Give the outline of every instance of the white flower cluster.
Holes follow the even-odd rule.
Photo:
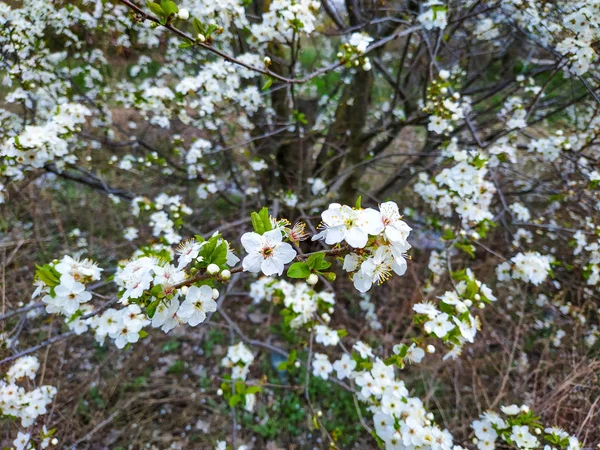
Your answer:
[[[450,133],[454,130],[456,125],[459,120],[464,119],[469,112],[470,106],[468,99],[464,98],[457,92],[452,92],[452,74],[446,70],[441,70],[438,75],[438,79],[433,82],[427,89],[427,101],[423,108],[424,111],[430,114],[428,126],[428,130],[438,134]]]
[[[543,283],[546,279],[551,271],[551,264],[554,259],[551,255],[543,255],[538,252],[528,252],[524,253],[519,253],[511,258],[510,262],[505,262],[496,267],[497,276],[499,281],[506,281],[510,279],[516,279],[531,283],[537,286]]]
[[[581,444],[576,437],[570,435],[563,430],[551,427],[543,429],[536,421],[528,406],[512,404],[500,408],[505,417],[493,411],[488,411],[480,415],[479,419],[474,421],[471,426],[475,434],[475,442],[479,450],[493,450],[498,446],[513,445],[520,449],[533,449],[541,446],[538,436],[542,434],[542,428],[545,434],[543,438],[549,443],[544,446],[545,449],[560,448],[567,450],[580,450]]]
[[[292,284],[284,280],[274,280],[269,278],[263,277],[252,283],[250,287],[250,295],[255,302],[259,302],[265,300],[280,303],[288,310],[285,320],[288,325],[292,328],[298,328],[314,320],[317,314],[324,322],[329,323],[335,302],[335,294],[324,291],[318,292],[306,283],[300,283]],[[336,339],[337,333],[328,331],[325,326],[321,331],[323,342],[330,342],[330,339]],[[327,345],[337,345],[337,340],[334,344]],[[335,337],[330,333],[335,333]]]
[[[92,297],[91,293],[86,290],[85,284],[99,280],[102,270],[92,261],[88,259],[81,260],[75,259],[69,256],[65,256],[62,260],[56,261],[47,268],[46,275],[47,277],[40,279],[48,284],[40,284],[32,296],[36,297],[41,293],[47,293],[42,298],[42,302],[46,303],[46,311],[49,313],[58,313],[63,315],[68,318],[72,317],[77,311],[81,309],[81,305],[90,301]]]
[[[419,322],[423,324],[424,331],[429,335],[433,335],[452,346],[452,350],[443,358],[455,358],[460,354],[465,343],[473,343],[476,335],[481,326],[478,317],[472,315],[471,310],[472,306],[484,307],[486,303],[496,301],[496,298],[488,286],[475,278],[471,271],[468,269],[461,275],[457,277],[461,280],[456,284],[456,291],[446,291],[443,295],[438,297],[439,301],[439,307],[429,302],[418,303],[413,306],[413,310],[420,316]]]
[[[593,44],[597,41],[600,36],[598,31],[600,24],[597,13],[597,3],[592,1],[574,2],[579,4],[579,8],[564,17],[562,24],[571,32],[571,36],[566,37],[556,45],[556,50],[568,58],[569,63],[568,67],[568,71],[577,76],[583,75],[589,71],[592,63],[596,61],[597,55],[593,48]]]
[[[190,286],[180,285],[187,277],[184,269],[191,264],[200,264],[205,260],[201,253],[204,247],[211,251],[210,259],[218,253],[220,266],[214,263],[204,262],[204,266],[208,275],[222,281],[228,280],[231,275],[230,271],[222,268],[237,264],[240,260],[231,251],[228,243],[216,233],[210,240],[200,242],[195,239],[189,240],[178,247],[178,266],[171,264],[172,254],[161,246],[145,249],[152,255],[147,257],[143,251],[130,261],[119,267],[113,279],[119,288],[119,302],[125,306],[121,309],[110,308],[96,311],[87,303],[93,296],[85,288],[85,284],[100,279],[101,270],[90,260],[80,261],[67,256],[61,260],[39,268],[37,274],[37,287],[34,297],[42,293],[46,294],[42,299],[49,313],[60,313],[67,317],[69,328],[79,334],[92,329],[98,342],[103,344],[107,336],[114,341],[117,348],[124,348],[127,344],[136,342],[147,333],[142,329],[148,325],[168,332],[180,324],[195,326],[205,321],[208,313],[216,312],[217,306],[215,301],[219,296],[219,291],[206,284]],[[147,307],[144,312],[140,305]]]
[[[299,34],[310,35],[315,29],[317,21],[314,12],[320,9],[320,3],[313,0],[273,0],[269,6],[269,11],[262,15],[262,21],[258,24],[253,24],[250,29],[253,37],[260,43],[265,43],[270,41],[291,42],[295,36]]]
[[[427,9],[416,18],[423,26],[427,30],[431,30],[435,28],[444,29],[447,25],[447,8],[440,0],[430,0],[422,6],[429,9]]]
[[[322,239],[329,245],[338,244],[344,241],[353,249],[361,249],[360,253],[352,252],[345,256],[343,268],[348,272],[353,273],[353,281],[355,288],[361,292],[369,291],[373,283],[381,284],[389,278],[392,271],[399,275],[404,275],[407,266],[404,254],[411,248],[407,241],[411,229],[402,219],[396,203],[392,202],[387,202],[380,205],[379,211],[369,208],[353,208],[335,203],[329,205],[328,209],[321,214],[322,219],[321,232],[313,236],[312,240]]]
[[[64,166],[65,162],[73,163],[77,160],[74,155],[70,154],[69,145],[69,137],[75,132],[80,130],[81,125],[86,122],[86,117],[92,114],[90,110],[83,105],[72,103],[68,103],[58,106],[55,114],[49,116],[45,124],[41,125],[26,125],[19,134],[0,143],[0,160],[7,166],[0,169],[0,174],[18,180],[23,179],[23,171],[33,168],[40,168],[50,162],[57,162],[59,166]]]
[[[447,271],[447,267],[446,252],[439,252],[435,250],[432,250],[429,260],[428,264],[428,268],[433,274],[433,284],[438,283],[440,279]]]
[[[372,329],[377,331],[382,329],[382,325],[378,318],[375,308],[375,304],[372,303],[370,297],[368,293],[361,294],[362,299],[359,304],[360,308],[364,312],[366,321],[368,321],[369,325]]]
[[[52,401],[57,391],[53,386],[44,385],[28,391],[23,387],[18,385],[17,382],[26,378],[33,381],[35,378],[40,366],[38,359],[32,356],[26,356],[16,360],[9,369],[4,379],[0,381],[0,414],[3,416],[11,416],[20,419],[22,427],[28,427],[33,425],[38,417],[47,413],[47,407]]]
[[[432,181],[426,173],[419,174],[419,181],[415,184],[414,189],[420,196],[443,216],[450,217],[454,209],[462,219],[463,224],[478,223],[486,219],[491,220],[493,216],[490,210],[491,202],[496,191],[494,184],[485,179],[488,172],[487,160],[483,159],[478,152],[470,152],[456,149],[456,141],[452,141],[446,150],[447,155],[451,156],[456,164],[451,167],[443,169]]]
[[[250,365],[254,359],[254,355],[243,342],[238,342],[240,343],[228,347],[226,356],[221,361],[221,365],[232,370],[232,380],[246,380]]]
[[[364,32],[355,32],[350,37],[347,43],[342,46],[342,50],[337,55],[338,59],[341,61],[354,66],[362,66],[363,70],[367,71],[371,70],[372,66],[369,58],[365,56],[361,56],[366,52],[369,45],[374,39]]]
[[[152,228],[152,234],[156,237],[163,237],[168,244],[176,244],[182,241],[182,237],[176,232],[176,228],[180,228],[182,219],[193,212],[186,204],[182,202],[182,197],[179,195],[170,196],[164,193],[160,193],[155,197],[153,201],[143,197],[137,197],[132,200],[132,214],[137,217],[141,211],[148,212],[152,212],[149,216],[149,223]]]
[[[360,390],[358,396],[360,400],[369,404],[369,409],[373,414],[374,425],[377,436],[384,441],[385,449],[390,450],[410,448],[421,448],[425,450],[457,450],[462,447],[453,446],[453,438],[449,431],[440,429],[434,422],[433,414],[427,412],[421,400],[415,397],[410,397],[404,382],[396,378],[393,366],[387,366],[381,359],[376,359],[371,370],[352,372],[351,376]]]
[[[568,139],[561,130],[557,130],[554,136],[547,138],[533,139],[529,142],[528,151],[540,154],[544,161],[553,162],[560,156],[562,150],[567,150],[571,149],[571,144]]]
[[[142,312],[140,306],[135,304],[131,304],[119,310],[111,308],[104,311],[101,315],[88,318],[90,327],[95,330],[95,337],[97,342],[102,345],[107,336],[114,341],[117,348],[122,349],[128,344],[137,342],[140,338],[140,333],[144,327],[150,323],[150,322]]]

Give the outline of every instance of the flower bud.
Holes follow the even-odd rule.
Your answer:
[[[213,263],[214,264],[209,264],[207,268],[207,272],[211,275],[214,275],[220,271],[220,270],[219,266]]]
[[[310,274],[306,280],[307,284],[314,286],[318,281],[318,277],[317,275],[313,273],[314,274]]]
[[[201,42],[202,43],[204,43],[206,40],[205,36],[203,34],[199,33],[197,36],[197,40]]]
[[[427,353],[433,354],[434,352],[435,354],[435,347],[432,345],[427,345],[426,349]]]
[[[217,395],[220,396],[224,395],[223,394],[223,390],[222,389],[218,389],[217,391]]]
[[[231,277],[231,272],[228,270],[226,269],[222,271],[220,275],[222,280],[225,281],[229,280]]]
[[[295,367],[298,368],[302,365],[301,364],[299,361],[295,361],[294,364]]]
[[[218,290],[213,288],[212,291],[212,299],[214,300],[218,299],[219,295],[219,291]]]
[[[180,9],[177,15],[178,15],[179,19],[184,20],[188,20],[190,16],[189,11],[186,9]]]
[[[263,60],[264,64],[268,67],[271,63],[272,61],[270,57],[266,56],[265,56]]]

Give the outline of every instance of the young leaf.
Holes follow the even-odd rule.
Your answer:
[[[258,213],[252,211],[251,216],[251,221],[255,232],[261,235],[266,231],[263,224],[262,220]]]
[[[147,5],[151,11],[159,17],[159,18],[164,16],[165,14],[163,10],[159,4],[149,1],[147,1]]]
[[[268,209],[267,207],[263,207],[259,212],[258,214],[260,217],[262,221],[265,231],[269,231],[273,229],[270,219]]]
[[[149,318],[152,319],[156,312],[157,307],[159,304],[160,300],[158,299],[149,304],[146,309],[146,313]]]
[[[273,78],[271,77],[269,77],[262,87],[263,92],[264,91],[270,88],[273,82]]]
[[[296,262],[289,267],[287,272],[287,276],[291,278],[298,278],[296,279],[307,278],[311,272],[307,264],[303,262]]]
[[[43,266],[36,265],[37,270],[36,271],[36,277],[49,287],[54,287],[60,284],[60,274],[54,269],[49,265],[47,264]]]
[[[194,30],[195,30],[196,34],[204,34],[204,27],[202,23],[196,18],[194,18],[192,22]]]
[[[363,196],[359,195],[356,201],[355,208],[356,209],[361,209],[361,203],[362,197]]]
[[[262,391],[262,389],[258,386],[248,386],[245,393],[246,395],[251,394],[255,394]]]
[[[214,24],[210,24],[207,28],[206,31],[206,35],[207,37],[211,35],[214,31],[218,29],[218,26]]]
[[[226,265],[228,248],[226,242],[221,242],[214,250],[210,256],[209,263],[213,263],[221,267]]]
[[[167,17],[168,17],[172,14],[176,14],[179,10],[178,6],[172,1],[170,0],[162,0],[161,3],[161,7]]]
[[[333,272],[324,272],[320,274],[325,277],[327,280],[331,282],[335,281],[336,277],[336,274]]]
[[[307,260],[306,263],[311,270],[313,270],[311,269],[320,270],[318,268],[325,257],[325,254],[321,252],[310,255]]]
[[[232,407],[236,406],[237,404],[241,402],[242,398],[242,396],[238,394],[231,396],[229,400],[229,406]]]

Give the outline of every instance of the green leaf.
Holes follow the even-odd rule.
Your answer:
[[[311,270],[319,270],[322,262],[325,258],[325,254],[321,252],[310,255],[307,260],[306,263]],[[329,267],[328,265],[327,267],[323,267],[323,269],[325,269]]]
[[[242,398],[242,396],[237,394],[232,396],[231,396],[229,400],[229,406],[232,407],[236,406],[237,404],[241,402]]]
[[[404,358],[407,354],[408,350],[409,347],[407,345],[403,344],[402,344],[399,352],[398,355],[400,358]]]
[[[347,336],[348,334],[347,330],[343,329],[339,329],[341,330],[337,330],[337,333],[340,338]]]
[[[165,297],[164,296],[164,294],[162,285],[158,284],[157,283],[151,290],[151,294],[156,297],[159,298]]]
[[[361,203],[362,197],[363,196],[359,195],[356,201],[355,205],[355,209],[361,209]]]
[[[264,234],[265,230],[262,220],[258,214],[259,213],[253,212],[251,214],[251,221],[255,232],[261,235]]]
[[[156,299],[156,300],[152,302],[147,306],[146,311],[147,316],[151,319],[153,318],[156,312],[156,310],[161,300],[160,299]]]
[[[442,236],[442,239],[445,240],[453,240],[455,237],[455,233],[449,228],[447,228]]]
[[[319,273],[323,276],[329,281],[331,282],[335,281],[336,277],[336,274],[333,272],[321,272],[323,273]]]
[[[49,287],[54,287],[60,285],[60,273],[49,265],[47,264],[43,266],[36,265],[37,270],[36,271],[36,277]]]
[[[75,320],[82,316],[83,316],[83,312],[81,310],[77,310],[67,321],[67,323],[71,323]]]
[[[325,260],[325,254],[321,252],[320,253],[316,253],[312,255],[308,258],[307,263],[312,270],[319,271],[327,269],[331,266],[331,262]]]
[[[473,258],[475,258],[475,249],[473,245],[465,243],[461,243],[457,242],[455,245],[455,247],[463,251]]]
[[[462,269],[457,271],[451,272],[451,274],[452,278],[457,281],[467,280],[468,278],[467,274],[466,269]]]
[[[384,364],[388,366],[396,364],[398,357],[398,355],[393,355],[384,360]]]
[[[288,362],[293,364],[296,360],[297,356],[297,352],[294,348],[289,354],[288,358]]]
[[[221,267],[227,266],[226,265],[228,248],[227,244],[223,240],[214,250],[210,256],[209,263],[213,263]]]
[[[270,219],[268,209],[267,207],[263,207],[259,212],[258,214],[260,217],[263,223],[265,231],[269,231],[273,229]]]
[[[207,27],[206,32],[206,37],[210,36],[214,31],[218,29],[218,26],[214,24],[211,24]]]
[[[480,169],[487,163],[487,159],[483,158],[479,155],[478,155],[471,161],[471,165],[475,166],[476,168]]]
[[[190,42],[184,42],[180,44],[177,46],[181,49],[184,49],[193,47],[194,44]]]
[[[194,18],[192,22],[194,30],[196,31],[196,34],[203,34],[204,36],[204,27],[202,23],[196,18]]]
[[[172,1],[170,0],[162,0],[160,5],[162,9],[167,17],[171,15],[172,14],[176,14],[179,10],[178,6]]]
[[[255,394],[262,391],[261,387],[257,386],[248,386],[245,393],[246,395],[251,394]]]
[[[303,262],[296,262],[289,267],[287,272],[287,276],[291,278],[301,279],[306,278],[311,274],[311,271],[307,264]]]
[[[218,242],[220,238],[219,236],[212,236],[202,247],[199,254],[203,259],[203,263],[208,264],[211,256],[215,250]]]
[[[147,1],[147,5],[151,11],[155,14],[160,17],[164,17],[165,14],[163,10],[159,4],[149,1]]]
[[[262,87],[263,92],[264,91],[270,88],[272,84],[274,79],[271,77],[269,77]]]
[[[148,336],[148,333],[144,330],[140,330],[139,332],[139,336],[140,338],[144,338]]]

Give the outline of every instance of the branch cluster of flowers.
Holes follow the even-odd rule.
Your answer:
[[[23,382],[29,380],[26,384],[29,386],[35,379],[40,366],[38,359],[33,356],[25,356],[16,360],[5,374],[4,379],[0,379],[0,416],[19,419],[22,427],[29,428],[34,425],[37,419],[48,412],[48,407],[52,402],[57,390],[54,386],[46,385],[39,386],[29,390],[22,386]],[[17,450],[34,449],[34,440],[39,442],[39,448],[45,449],[58,443],[57,439],[53,437],[55,429],[49,430],[44,426],[39,436],[34,439],[31,433],[25,432],[19,432],[13,444]]]
[[[545,449],[580,450],[581,444],[578,439],[559,428],[551,427],[544,427],[527,405],[520,406],[513,404],[500,407],[502,415],[492,411],[488,411],[481,415],[479,420],[475,420],[471,425],[475,435],[473,442],[479,450],[493,450],[498,446],[515,446],[519,449],[529,449],[540,448],[543,444]]]

